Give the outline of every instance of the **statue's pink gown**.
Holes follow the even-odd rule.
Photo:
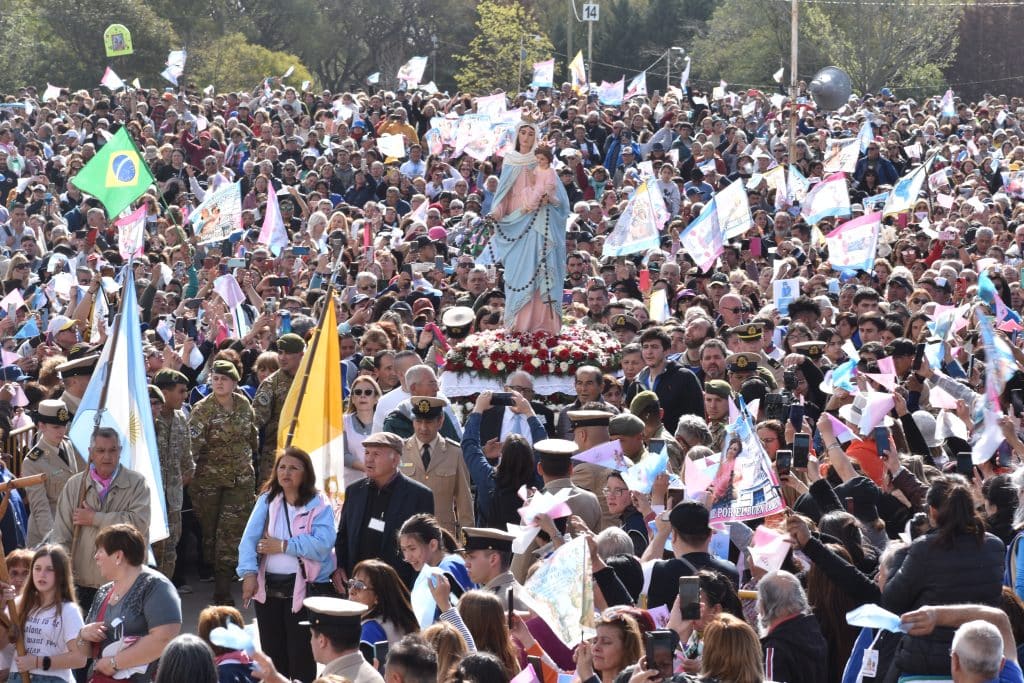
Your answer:
[[[524,170],[518,178],[512,188],[500,204],[492,210],[496,219],[500,219],[519,208],[536,205],[544,196],[555,197],[555,185],[558,176],[551,167],[545,170],[537,168]],[[506,320],[506,327],[511,330],[524,333],[543,331],[558,335],[561,325],[561,320],[555,316],[552,304],[543,302],[539,292],[535,292],[532,298],[516,315],[511,324]],[[544,220],[538,217],[538,222]]]

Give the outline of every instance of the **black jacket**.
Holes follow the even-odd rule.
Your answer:
[[[827,656],[828,646],[817,620],[813,615],[803,614],[779,624],[761,639],[762,649],[765,659],[765,678],[780,683],[821,683],[828,680]]]
[[[901,566],[888,580],[882,595],[882,606],[898,615],[928,605],[945,605],[966,603],[999,606],[1001,597],[1005,544],[992,534],[986,534],[980,542],[972,536],[957,537],[951,546],[939,545],[936,530],[915,539]],[[903,636],[889,680],[897,680],[897,675],[950,675],[949,653],[954,629],[938,628],[928,637]]]
[[[704,417],[705,413],[702,386],[694,373],[671,360],[666,363],[664,371],[657,377],[654,389],[664,413],[662,421],[668,432],[674,434],[680,417],[688,414]],[[638,380],[632,383],[626,393],[624,401],[627,406],[638,393],[649,388],[640,380],[648,375],[646,367],[638,376]]]
[[[370,557],[359,557],[360,537],[364,530],[363,517],[369,498],[368,494],[371,480],[363,479],[346,488],[345,499],[335,545],[337,564],[351,577],[354,566],[363,559],[380,559],[394,568],[407,586],[411,588],[416,573],[402,557],[398,544],[398,532],[405,521],[417,513],[434,514],[434,496],[429,488],[407,477],[400,472],[393,483],[394,489],[384,516],[385,526],[382,536],[380,552]]]

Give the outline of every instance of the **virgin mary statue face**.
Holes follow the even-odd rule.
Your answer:
[[[535,141],[536,133],[531,126],[523,126],[518,130],[517,141],[517,151],[524,154],[528,152],[533,148]]]

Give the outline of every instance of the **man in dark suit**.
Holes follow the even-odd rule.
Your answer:
[[[347,595],[347,582],[356,564],[364,559],[380,559],[394,568],[407,586],[411,589],[415,576],[414,569],[403,560],[396,536],[402,524],[413,515],[419,513],[434,514],[434,496],[429,488],[408,478],[399,471],[404,443],[399,436],[386,432],[378,432],[367,437],[363,442],[365,450],[364,461],[366,478],[347,487],[335,547],[338,567],[332,578],[336,588],[342,595]]]
[[[501,441],[511,433],[518,433],[532,442],[530,430],[525,418],[517,425],[516,414],[504,406],[491,406],[482,415],[480,431],[481,444],[486,444],[493,439]],[[520,370],[512,373],[507,377],[504,387],[504,392],[518,392],[529,401],[536,415],[544,425],[549,439],[555,437],[555,421],[553,411],[541,403],[533,400],[535,395],[532,375]]]

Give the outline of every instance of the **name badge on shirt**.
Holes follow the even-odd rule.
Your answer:
[[[383,532],[385,528],[385,523],[383,519],[377,518],[371,518],[368,525],[370,529],[379,533]]]
[[[872,649],[865,649],[863,656],[861,674],[862,677],[876,678],[879,661],[879,651]]]

